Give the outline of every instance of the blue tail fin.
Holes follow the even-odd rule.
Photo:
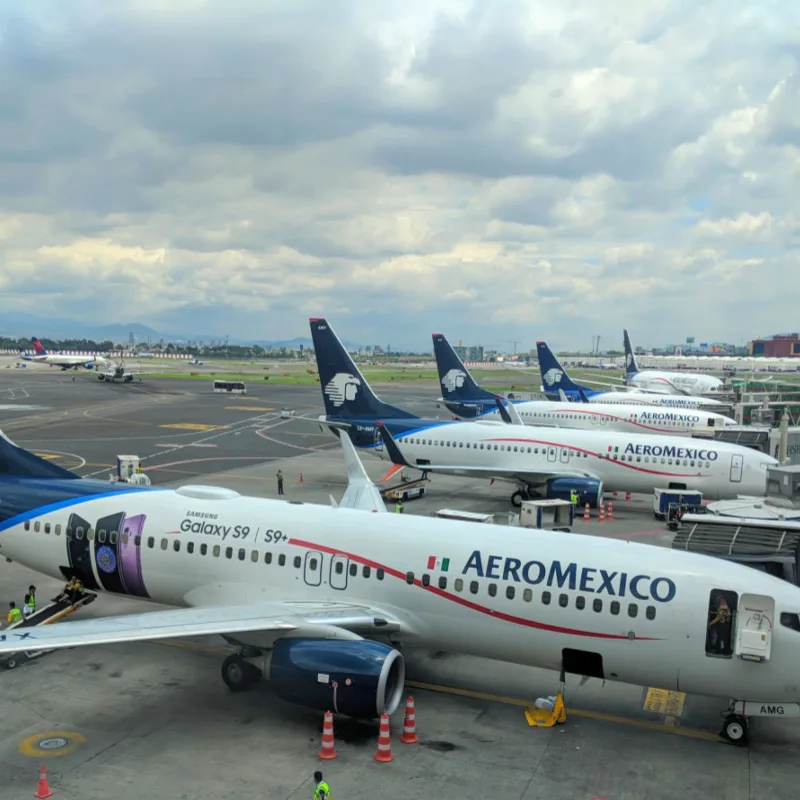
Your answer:
[[[376,396],[327,321],[321,318],[310,318],[310,324],[326,415],[330,417],[372,419],[416,419],[416,416],[385,403]]]
[[[16,445],[0,431],[0,476],[62,479],[81,479],[78,475],[60,467]]]
[[[629,335],[627,330],[623,330],[623,340],[625,355],[625,371],[627,376],[628,376],[638,373],[638,369],[630,340]]]
[[[537,351],[541,375],[545,393],[558,399],[559,390],[574,397],[578,397],[581,390],[590,391],[585,388],[573,382],[545,342],[538,341],[537,346]]]
[[[475,381],[444,335],[440,334],[432,334],[433,344],[443,398],[448,408],[461,416],[472,416],[479,415],[485,409],[494,411],[496,395],[481,388]]]

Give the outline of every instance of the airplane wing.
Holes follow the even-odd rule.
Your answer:
[[[83,646],[211,635],[263,632],[272,639],[299,630],[303,635],[330,638],[362,638],[355,632],[392,632],[401,628],[402,624],[369,607],[341,603],[304,603],[275,601],[233,606],[208,606],[114,616],[34,627],[13,628],[0,632],[0,653],[61,649]]]
[[[558,463],[553,464],[552,468],[544,471],[511,469],[506,469],[494,467],[445,465],[426,464],[421,466],[409,463],[384,425],[378,425],[386,449],[393,463],[427,472],[440,472],[459,475],[474,478],[481,478],[498,479],[530,484],[534,486],[544,484],[549,478],[560,477],[581,477],[598,479],[597,475],[587,470],[576,469],[567,465],[562,468]]]

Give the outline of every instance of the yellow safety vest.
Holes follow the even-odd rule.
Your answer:
[[[32,613],[35,612],[36,603],[35,602],[35,595],[30,593],[29,598],[29,604]]]
[[[322,780],[317,786],[315,790],[313,800],[330,800],[330,790],[328,784]]]
[[[22,617],[21,611],[17,608],[9,610],[8,617],[8,623],[13,624],[20,621]]]

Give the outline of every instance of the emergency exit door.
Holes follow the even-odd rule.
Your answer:
[[[568,463],[570,459],[571,454],[569,448],[561,448],[560,455],[560,461],[563,463]]]
[[[557,459],[557,452],[558,448],[552,447],[548,447],[547,452],[547,460],[554,463]]]
[[[743,466],[743,456],[738,454],[732,456],[731,460],[730,477],[731,482],[742,482]]]
[[[308,551],[305,556],[304,571],[304,579],[307,584],[311,586],[320,586],[322,579],[322,566],[323,560],[322,553],[315,551]]]
[[[330,567],[330,573],[329,582],[332,589],[343,590],[347,588],[347,581],[349,562],[349,557],[340,554],[332,556]]]

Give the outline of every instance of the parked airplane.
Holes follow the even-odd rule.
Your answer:
[[[311,329],[326,413],[320,420],[322,429],[329,428],[337,435],[345,428],[356,446],[368,449],[381,458],[391,458],[384,448],[381,425],[401,444],[405,463],[422,471],[507,481],[517,486],[510,500],[516,506],[529,497],[568,498],[572,489],[578,492],[581,504],[600,505],[604,491],[651,492],[656,488],[698,489],[712,499],[734,498],[739,494],[765,495],[767,466],[778,461],[757,451],[733,444],[679,437],[545,427],[507,425],[493,421],[459,422],[418,418],[378,399],[325,319],[311,319]]]
[[[98,355],[90,356],[67,355],[48,353],[39,340],[35,336],[31,340],[34,351],[33,355],[27,353],[20,347],[20,356],[23,360],[60,367],[62,371],[81,368],[92,369],[107,362],[106,358]]]
[[[292,703],[364,719],[396,711],[405,693],[404,647],[432,648],[558,671],[563,681],[567,674],[720,697],[730,701],[721,732],[732,740],[745,740],[748,715],[768,715],[776,706],[800,709],[800,689],[795,679],[800,653],[800,590],[791,584],[744,566],[700,555],[627,542],[542,531],[535,537],[509,527],[498,541],[494,531],[476,523],[389,514],[365,514],[381,499],[374,485],[352,509],[243,497],[228,489],[190,485],[175,490],[83,480],[0,437],[0,457],[7,466],[0,478],[0,555],[54,578],[79,577],[90,591],[132,596],[179,608],[6,630],[0,636],[0,654],[217,634],[237,648],[222,664],[222,680],[235,692],[268,678],[277,696]],[[710,634],[708,622],[724,602],[732,614]],[[344,436],[350,476],[357,457]]]
[[[540,401],[518,401],[512,401],[522,423],[527,425],[558,426],[595,430],[603,429],[641,433],[658,433],[670,435],[690,435],[693,431],[736,426],[735,421],[720,414],[693,409],[656,408],[639,404],[592,404]],[[503,416],[495,403],[499,396],[479,387],[443,334],[433,334],[434,351],[443,395],[441,402],[454,414],[462,418],[480,418],[499,419]]]
[[[664,406],[672,408],[703,409],[713,410],[726,405],[719,400],[703,397],[628,390],[621,388],[611,391],[598,391],[575,383],[544,341],[537,343],[537,351],[544,392],[548,397],[555,398],[561,389],[570,400],[586,400],[592,403],[616,403]]]
[[[691,391],[700,394],[725,392],[726,388],[722,380],[712,375],[688,372],[670,372],[658,370],[639,370],[627,330],[623,330],[623,335],[625,355],[625,381],[627,385],[646,390],[680,394],[687,394]]]

